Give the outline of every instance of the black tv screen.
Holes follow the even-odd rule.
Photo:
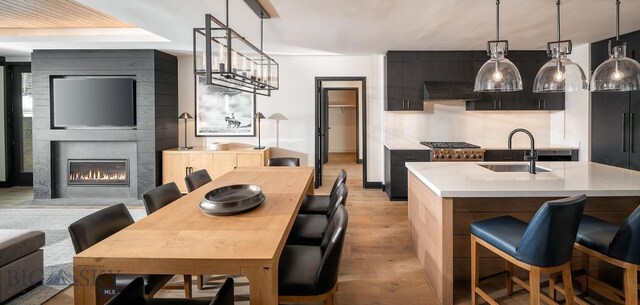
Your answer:
[[[135,108],[135,82],[133,78],[123,77],[91,77],[77,78],[54,78],[52,82],[52,92],[53,122],[54,127],[61,128],[111,127],[135,127],[136,123]]]

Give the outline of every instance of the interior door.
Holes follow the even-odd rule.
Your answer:
[[[628,143],[629,131],[629,93],[623,92],[594,92],[592,95],[592,134],[591,138],[592,148],[592,161],[595,162],[619,167],[628,168],[629,164],[629,147]]]
[[[320,127],[321,131],[322,145],[321,149],[322,151],[321,157],[322,155],[322,164],[328,163],[329,153],[328,155],[329,147],[329,110],[328,106],[329,102],[329,93],[328,95],[329,90],[325,89],[323,91],[321,107],[321,125]]]
[[[11,171],[10,178],[12,185],[27,186],[33,186],[33,151],[32,128],[33,107],[31,67],[29,63],[21,63],[7,65],[7,75],[8,83],[7,94],[8,116],[8,125],[10,129],[11,163]]]

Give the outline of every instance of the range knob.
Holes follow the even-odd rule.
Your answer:
[[[455,157],[457,159],[461,159],[461,156],[458,154],[456,154]]]
[[[446,159],[452,159],[452,157],[449,153],[446,157],[448,158]]]
[[[464,157],[464,159],[469,159],[469,155],[465,154]]]
[[[476,157],[477,159],[481,159],[484,157],[480,154],[477,154]]]
[[[476,159],[476,155],[471,155],[471,159]]]

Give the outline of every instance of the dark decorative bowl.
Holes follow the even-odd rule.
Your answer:
[[[205,214],[220,216],[225,216],[239,214],[250,210],[260,205],[266,198],[259,186],[247,184],[240,184],[238,185],[231,185],[218,188],[207,193],[200,204],[200,208]]]

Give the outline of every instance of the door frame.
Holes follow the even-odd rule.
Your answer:
[[[8,104],[7,97],[8,99],[7,88],[8,82],[7,78],[8,74],[7,69],[7,64],[4,57],[0,57],[0,66],[4,68],[2,72],[3,76],[3,89],[1,93],[4,101],[3,106],[4,126],[0,126],[3,128],[4,140],[4,148],[5,158],[4,162],[5,174],[5,181],[0,181],[0,187],[5,188],[11,186],[11,167],[10,169],[11,163],[10,153],[11,149],[10,140],[10,135],[8,125]]]
[[[21,168],[20,164],[23,158],[15,153],[18,148],[22,153],[22,137],[17,135],[20,130],[16,130],[15,115],[16,111],[22,111],[22,109],[16,109],[14,106],[15,101],[14,92],[9,95],[9,90],[13,90],[14,80],[10,78],[10,70],[15,67],[24,68],[22,67],[27,67],[30,73],[32,73],[30,62],[7,62],[5,65],[5,100],[6,108],[5,117],[7,126],[6,130],[7,142],[7,161],[8,165],[7,170],[7,178],[8,186],[33,186],[33,171],[26,177],[19,177]],[[13,113],[9,113],[9,107],[14,107]],[[31,183],[24,183],[25,179]],[[12,116],[10,120],[8,118]]]
[[[323,87],[322,97],[324,98],[320,102],[324,104],[320,107],[325,107],[329,108],[328,101],[328,91],[354,91],[356,94],[356,163],[361,164],[363,160],[359,158],[360,154],[360,147],[359,143],[360,139],[360,107],[359,88],[355,87]],[[327,117],[326,119],[327,121],[331,118]],[[327,103],[325,106],[325,99]],[[327,108],[327,115],[329,112]],[[327,154],[328,152],[328,146],[327,148]]]
[[[363,188],[367,188],[368,183],[367,176],[367,121],[367,88],[366,77],[315,77],[315,127],[314,131],[315,157],[315,188],[322,186],[322,165],[320,153],[321,153],[321,127],[320,123],[322,110],[322,83],[328,81],[360,81],[362,90],[362,109],[357,109],[362,111],[362,161],[363,169],[362,174]],[[358,159],[358,154],[355,158]]]

